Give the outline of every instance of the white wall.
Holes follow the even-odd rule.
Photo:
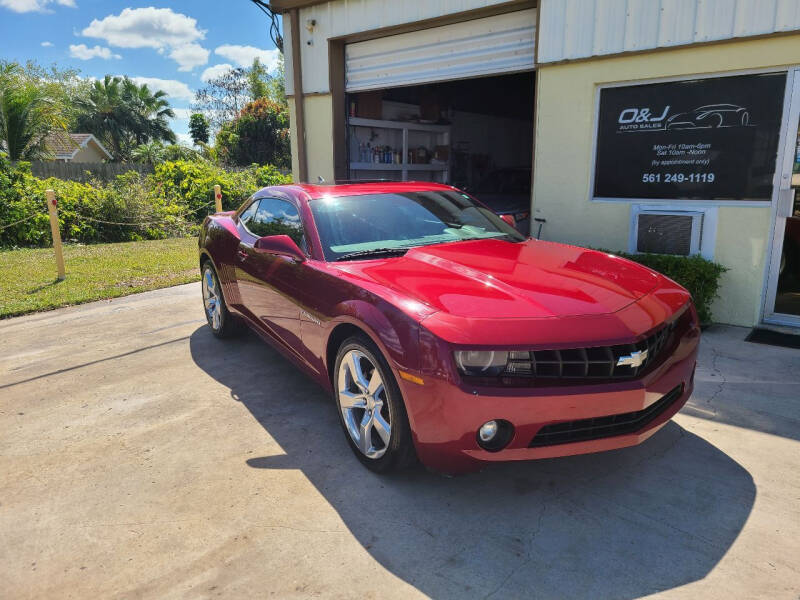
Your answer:
[[[789,31],[800,29],[800,0],[540,0],[540,26],[538,62],[542,63],[697,43]]]
[[[536,151],[534,170],[534,216],[545,218],[544,239],[624,251],[628,245],[631,207],[629,203],[604,203],[591,201],[591,178],[593,158],[593,137],[596,126],[595,103],[598,86],[622,81],[630,82],[661,77],[694,77],[700,74],[735,72],[800,64],[800,34],[734,41],[730,43],[671,49],[650,53],[620,56],[540,67],[537,72]],[[719,295],[713,306],[714,317],[719,322],[749,326],[759,321],[772,225],[771,208],[768,204],[762,207],[719,206],[714,259],[729,269],[722,277]]]

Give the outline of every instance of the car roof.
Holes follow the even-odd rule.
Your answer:
[[[422,181],[410,181],[408,182],[380,182],[337,184],[316,184],[300,183],[271,187],[264,190],[282,190],[304,193],[308,199],[315,199],[336,196],[352,196],[372,194],[417,192],[428,191],[451,191],[455,189],[451,186],[442,184]]]

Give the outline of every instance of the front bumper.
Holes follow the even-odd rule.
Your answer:
[[[423,386],[400,379],[418,456],[425,465],[438,471],[452,473],[472,471],[489,462],[547,458],[603,451],[637,445],[651,436],[682,408],[692,393],[700,330],[692,329],[680,341],[677,346],[658,368],[638,380],[566,387],[516,388],[481,388],[426,374]],[[528,447],[541,428],[550,424],[643,411],[677,388],[683,391],[653,418],[636,431],[593,440],[532,447]],[[482,449],[477,442],[476,433],[482,424],[493,419],[504,419],[514,425],[514,436],[504,450],[493,452]]]

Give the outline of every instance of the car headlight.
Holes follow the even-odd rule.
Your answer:
[[[508,351],[476,350],[466,350],[464,351],[455,351],[455,359],[459,370],[462,374],[472,376],[496,376],[505,370],[509,355]]]

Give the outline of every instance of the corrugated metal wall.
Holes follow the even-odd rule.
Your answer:
[[[534,69],[535,10],[528,10],[504,14],[347,45],[345,61],[346,91],[357,91],[456,79],[491,74],[516,72]]]
[[[328,39],[371,30],[414,22],[505,3],[507,0],[332,0],[326,3],[299,10],[302,54],[303,84],[305,93],[329,93],[329,78]],[[285,38],[285,48],[291,48],[291,34],[287,14],[284,26]],[[290,74],[292,69],[290,52],[286,52],[286,73]],[[287,77],[287,94],[294,94],[291,77]],[[310,33],[306,27],[312,19],[317,22]]]
[[[538,62],[543,63],[641,50],[796,30],[800,29],[800,0],[540,0],[540,26]]]

